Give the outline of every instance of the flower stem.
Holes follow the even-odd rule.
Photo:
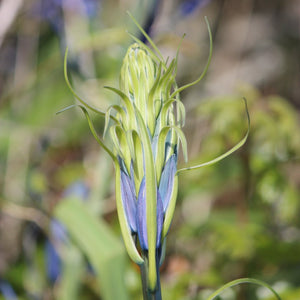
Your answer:
[[[156,289],[153,291],[151,291],[148,287],[148,262],[147,255],[143,255],[144,261],[144,265],[143,263],[140,267],[142,284],[143,296],[143,300],[162,300],[161,293],[160,279],[159,268],[159,262],[156,264],[158,264],[157,269],[157,280]]]

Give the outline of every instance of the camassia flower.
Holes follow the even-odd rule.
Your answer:
[[[204,70],[200,77],[193,82],[178,88],[175,79],[177,68],[177,55],[173,60],[165,61],[154,43],[138,24],[133,19],[152,47],[152,49],[133,36],[135,43],[130,46],[125,56],[121,70],[119,89],[111,87],[105,87],[120,96],[120,103],[111,105],[105,113],[83,101],[73,90],[69,82],[67,75],[66,61],[67,53],[65,59],[65,77],[68,85],[74,95],[83,105],[80,106],[87,118],[91,131],[98,142],[111,157],[114,163],[116,174],[116,199],[118,216],[126,249],[132,260],[147,270],[147,285],[149,290],[154,291],[159,283],[158,277],[159,275],[158,268],[163,259],[163,250],[167,234],[173,217],[177,195],[178,183],[178,174],[182,171],[191,169],[214,163],[225,157],[240,147],[245,142],[247,134],[240,143],[223,155],[209,162],[196,166],[177,170],[177,160],[179,148],[183,151],[184,160],[187,160],[187,148],[185,136],[182,130],[185,120],[185,108],[179,97],[180,92],[186,88],[199,82],[206,72],[210,62],[212,50],[212,40],[209,25],[210,48],[209,57]],[[105,142],[99,138],[91,121],[86,108],[105,116],[105,125],[104,132]]]
[[[174,210],[178,184],[177,175],[177,159],[179,142],[181,141],[183,152],[186,159],[186,141],[181,128],[184,123],[185,109],[177,94],[172,95],[176,86],[175,77],[177,59],[172,60],[168,65],[157,57],[150,49],[141,42],[138,42],[129,47],[124,59],[121,72],[119,89],[107,87],[121,96],[121,104],[111,106],[106,113],[106,123],[105,134],[108,130],[113,146],[113,154],[115,158],[116,180],[116,194],[118,214],[126,246],[129,254],[136,263],[143,264],[146,257],[149,273],[149,287],[155,288],[157,280],[157,269],[162,256],[162,246],[169,228]],[[116,120],[112,126],[108,126],[109,118],[113,109],[117,112],[115,116]]]

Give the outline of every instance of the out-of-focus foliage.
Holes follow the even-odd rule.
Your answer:
[[[251,119],[251,132],[247,144],[239,151],[219,164],[181,175],[177,210],[169,235],[166,262],[162,267],[162,285],[163,299],[204,299],[210,292],[229,280],[245,276],[258,278],[267,281],[280,293],[283,299],[292,300],[300,298],[299,260],[300,242],[299,203],[300,172],[299,93],[299,4],[295,1],[188,1],[42,0],[23,1],[2,0],[0,4],[0,289],[0,299],[112,299],[109,289],[131,299],[141,299],[139,272],[124,256],[115,206],[113,168],[90,134],[84,117],[75,108],[60,115],[54,113],[75,102],[63,79],[63,57],[65,46],[69,46],[69,66],[73,85],[77,92],[93,105],[105,109],[117,99],[101,87],[108,85],[116,86],[123,57],[131,39],[125,30],[137,34],[125,12],[127,8],[144,25],[166,57],[172,52],[173,57],[183,33],[187,33],[180,50],[178,75],[179,85],[189,82],[200,74],[207,55],[207,36],[203,15],[208,15],[214,34],[214,49],[212,63],[205,81],[188,93],[182,93],[181,97],[187,108],[187,132],[190,158],[196,162],[204,162],[226,151],[242,137],[247,127],[242,98],[247,97]],[[271,295],[265,289],[243,285],[238,288],[225,291],[220,299],[255,299],[272,300]],[[111,251],[117,254],[110,272],[122,277],[107,285],[102,274],[109,266],[106,254]],[[100,135],[105,121],[92,116]],[[232,88],[240,85],[241,81],[256,87],[242,87],[237,91]],[[109,243],[100,243],[107,232],[111,234]],[[63,202],[68,198],[77,198],[73,208],[71,202]],[[82,228],[75,228],[80,224],[87,227],[81,234]],[[96,258],[99,249],[99,265],[95,266]],[[71,209],[69,213],[59,214],[66,208]],[[70,216],[78,218],[78,224],[72,221]]]
[[[200,148],[200,154],[193,159],[198,162],[207,160],[222,153],[238,140],[246,125],[241,98],[247,97],[251,121],[251,132],[245,147],[221,163],[191,174],[183,174],[181,190],[182,195],[180,228],[173,232],[177,237],[175,244],[185,256],[190,258],[188,273],[191,278],[185,282],[190,283],[199,271],[199,267],[204,269],[197,278],[198,284],[211,285],[247,275],[256,278],[263,278],[268,281],[283,282],[283,289],[292,294],[295,300],[298,292],[299,281],[297,280],[299,259],[297,254],[300,250],[299,232],[299,183],[299,169],[300,137],[298,116],[293,107],[284,99],[278,96],[262,96],[258,91],[248,87],[242,87],[234,96],[205,99],[197,108],[195,114],[202,124],[210,129],[203,138]],[[255,290],[251,289],[241,288],[237,297],[254,297]],[[266,299],[262,295],[259,299]]]

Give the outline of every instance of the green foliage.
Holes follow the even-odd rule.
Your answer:
[[[75,199],[66,199],[57,206],[55,211],[55,215],[59,220],[65,224],[71,236],[84,254],[85,254],[95,270],[101,289],[101,294],[103,295],[103,299],[111,300],[116,299],[128,299],[127,291],[124,284],[125,256],[124,248],[120,242],[114,235],[107,225],[96,218],[87,209],[84,204]]]
[[[111,106],[118,97],[102,86],[115,86],[122,61],[130,39],[126,31],[115,1],[107,1],[101,14],[91,22],[69,12],[64,21],[65,38],[56,36],[46,23],[36,23],[28,12],[32,1],[27,3],[1,44],[1,51],[0,174],[0,278],[11,284],[19,300],[35,298],[82,300],[99,299],[141,299],[139,271],[126,262],[118,223],[113,189],[112,168],[103,152],[99,152],[80,110],[73,109],[62,115],[56,115],[56,111],[74,102],[63,78],[63,54],[65,41],[69,44],[69,66],[70,82],[79,95],[86,95],[85,101],[96,107],[109,108],[109,112],[101,118],[92,112],[88,120],[93,123],[95,133],[102,133],[110,118],[121,112]],[[235,146],[247,131],[247,124],[241,98],[246,97],[251,118],[251,128],[248,140],[242,148],[218,164],[181,174],[178,201],[172,201],[164,231],[164,236],[170,228],[165,263],[161,269],[164,300],[179,299],[203,300],[224,283],[239,277],[254,277],[267,282],[286,300],[300,299],[299,244],[299,197],[299,161],[300,147],[299,114],[289,100],[276,95],[263,94],[251,87],[243,87],[233,95],[198,100],[207,83],[203,82],[197,91],[192,112],[184,109],[183,104],[176,99],[180,91],[183,101],[191,99],[187,85],[173,91],[172,97],[162,109],[167,112],[171,106],[177,106],[181,128],[185,122],[190,164],[196,165],[212,160]],[[53,282],[48,278],[46,242],[54,241],[49,224],[54,216],[58,217],[69,231],[68,242],[53,245],[61,260],[60,276]],[[273,300],[271,293],[254,285],[243,285],[222,292],[220,299],[248,299]],[[85,202],[65,200],[64,191],[76,180],[83,181],[90,190],[90,194]],[[197,77],[184,64],[186,59],[177,54],[179,82],[189,82],[182,74]],[[157,41],[166,54],[176,49],[164,33],[160,33]],[[189,35],[182,43],[182,54],[194,55],[197,50]],[[86,29],[81,36],[72,26],[80,22],[86,20]],[[200,18],[193,18],[189,24],[198,31]],[[173,259],[178,256],[183,258],[175,268],[171,268]],[[194,116],[199,121],[200,127],[188,126]],[[6,59],[5,49],[19,60]],[[138,138],[133,134],[134,147],[140,147]],[[188,57],[190,61],[203,65],[200,60]],[[201,148],[193,148],[201,138]],[[291,86],[284,79],[280,84]],[[171,129],[167,127],[160,138]],[[138,11],[141,20],[145,14]],[[207,80],[214,80],[213,73]],[[93,266],[87,268],[87,261]],[[31,48],[21,48],[30,44]],[[171,20],[166,18],[165,25]],[[171,226],[174,210],[175,217]],[[126,23],[130,19],[124,16]],[[29,59],[22,60],[23,55]]]

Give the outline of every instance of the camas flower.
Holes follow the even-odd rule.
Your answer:
[[[177,56],[169,62],[165,61],[156,46],[132,16],[133,20],[151,45],[153,50],[133,36],[135,43],[130,46],[125,56],[121,70],[119,89],[112,87],[105,87],[120,96],[120,104],[111,105],[105,113],[90,105],[80,98],[73,90],[68,80],[66,66],[67,50],[65,58],[65,75],[66,81],[72,93],[84,105],[79,105],[87,118],[91,131],[98,142],[111,157],[114,163],[116,172],[116,199],[118,216],[126,249],[131,259],[140,265],[145,265],[148,273],[148,288],[153,291],[157,288],[158,280],[158,267],[163,260],[162,249],[173,217],[177,195],[178,183],[178,174],[183,171],[197,168],[217,162],[230,154],[243,145],[246,140],[248,132],[242,141],[229,151],[212,161],[192,167],[177,170],[177,160],[180,143],[184,158],[187,162],[187,148],[185,136],[181,129],[184,125],[185,119],[185,109],[179,97],[181,91],[199,82],[207,71],[211,59],[212,47],[212,40],[209,25],[210,49],[208,60],[204,70],[200,77],[193,82],[178,88],[175,80],[177,69]],[[99,138],[91,121],[86,108],[98,113],[106,118],[104,132],[105,142]]]
[[[119,218],[121,222],[123,236],[126,236],[128,248],[132,248],[132,243],[136,236],[142,252],[142,256],[146,256],[149,263],[149,278],[154,289],[156,282],[156,272],[161,256],[162,245],[171,222],[170,215],[167,217],[170,202],[175,201],[177,193],[177,155],[179,140],[182,144],[184,154],[186,158],[186,142],[181,127],[184,123],[185,113],[184,107],[177,96],[172,97],[173,90],[176,86],[175,78],[177,58],[168,65],[157,57],[149,48],[140,42],[129,47],[124,59],[120,79],[120,89],[108,88],[121,96],[121,105],[112,105],[106,113],[107,124],[112,111],[117,111],[115,124],[109,127],[109,133],[113,144],[114,154],[117,159],[116,165],[117,201]],[[137,263],[141,263],[141,258],[137,252],[137,246],[134,244],[134,259]]]

